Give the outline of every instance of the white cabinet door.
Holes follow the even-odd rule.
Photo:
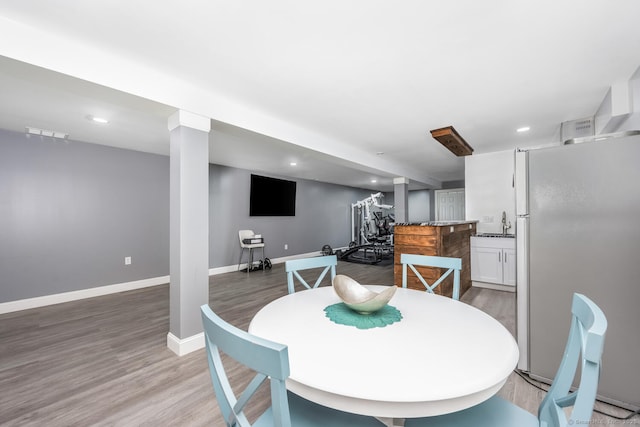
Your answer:
[[[502,283],[503,276],[502,269],[502,249],[496,248],[476,247],[471,249],[471,262],[472,280],[476,281],[492,283]]]
[[[503,249],[503,282],[505,285],[509,285],[516,286],[516,253],[515,249]]]
[[[516,282],[516,257],[515,240],[511,238],[495,238],[475,237],[471,237],[471,277],[472,281],[489,283],[504,285],[515,286]]]

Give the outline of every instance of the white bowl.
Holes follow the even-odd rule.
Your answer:
[[[397,286],[391,286],[387,289],[379,293],[374,292],[361,285],[356,281],[349,277],[344,275],[336,275],[332,282],[333,287],[336,293],[340,298],[348,307],[357,312],[363,314],[369,314],[379,310],[389,302],[395,293]]]

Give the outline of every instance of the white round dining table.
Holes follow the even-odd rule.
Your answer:
[[[326,317],[324,308],[341,301],[331,286],[291,293],[266,305],[252,319],[249,329],[250,333],[288,346],[290,369],[287,387],[290,391],[317,403],[340,410],[387,419],[399,419],[437,415],[454,412],[477,404],[493,396],[504,384],[518,362],[518,347],[511,333],[499,322],[484,312],[465,303],[422,291],[398,288],[389,304],[400,311],[403,319],[388,326],[363,329],[336,323]],[[377,293],[387,287],[383,286],[366,286]]]

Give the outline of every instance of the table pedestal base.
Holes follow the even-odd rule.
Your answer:
[[[383,424],[388,427],[404,427],[405,423],[405,419],[403,418],[398,418],[378,417],[374,417],[378,420]]]

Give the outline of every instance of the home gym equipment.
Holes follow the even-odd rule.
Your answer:
[[[265,270],[270,269],[272,268],[272,264],[269,258],[265,257],[264,259],[260,259],[257,264],[252,264],[251,269],[248,271],[251,272],[259,270]]]
[[[351,239],[348,249],[335,251],[339,260],[351,262],[370,264],[376,264],[393,255],[393,227],[395,223],[395,219],[392,213],[383,214],[383,211],[393,209],[393,205],[382,204],[381,199],[385,196],[379,192],[351,205]]]

